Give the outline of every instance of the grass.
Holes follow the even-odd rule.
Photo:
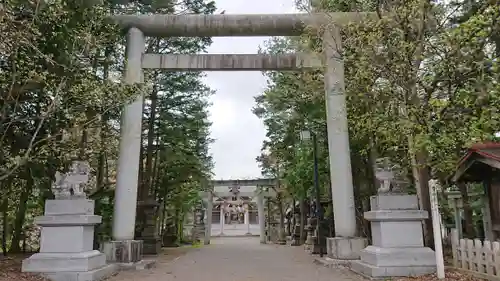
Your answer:
[[[200,242],[202,241],[196,241],[192,243],[191,247],[194,248],[199,248],[203,247],[203,243]]]

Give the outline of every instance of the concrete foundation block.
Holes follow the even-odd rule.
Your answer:
[[[435,253],[431,249],[426,247],[410,248],[411,247],[403,248],[382,248],[373,246],[369,246],[361,251],[361,260],[371,265],[380,267],[389,266],[393,267],[402,266],[412,267],[413,266],[428,266],[435,267]]]
[[[365,248],[368,243],[366,238],[356,237],[345,238],[343,237],[334,237],[332,238],[327,238],[327,254],[329,258],[341,260],[355,260],[360,258],[360,254],[361,250]]]
[[[361,275],[370,279],[381,279],[385,280],[389,277],[396,277],[419,276],[436,272],[436,266],[375,266],[364,262],[360,260],[356,261],[352,261],[350,269],[355,272]]]
[[[94,270],[86,272],[57,272],[43,273],[42,276],[46,277],[52,281],[99,281],[104,280],[116,274],[118,270],[118,266],[109,264]]]
[[[143,254],[143,240],[124,240],[122,241],[111,241],[104,243],[102,251],[106,256],[107,261],[111,263],[122,263],[127,264],[132,263],[136,263],[142,260]]]
[[[22,267],[22,272],[36,272],[40,273],[49,272],[82,272],[94,270],[103,267],[106,263],[106,256],[98,251],[88,251],[90,252],[74,253],[38,253],[33,255],[27,259],[23,260]]]

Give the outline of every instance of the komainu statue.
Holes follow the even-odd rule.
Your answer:
[[[64,174],[56,171],[55,178],[56,178],[52,186],[52,190],[55,196],[55,199],[79,199],[86,198],[86,194],[85,192],[90,186],[90,178],[91,170],[90,166],[88,162],[82,161],[74,161],[71,166],[68,172]]]

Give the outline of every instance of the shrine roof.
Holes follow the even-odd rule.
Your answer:
[[[486,142],[484,143],[478,143],[471,146],[463,157],[459,161],[455,172],[450,179],[453,182],[463,181],[468,182],[480,182],[492,176],[492,171],[496,169],[500,169],[500,143],[492,142]]]

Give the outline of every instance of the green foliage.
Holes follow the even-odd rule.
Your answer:
[[[202,181],[210,176],[212,161],[208,153],[209,137],[208,98],[212,91],[201,83],[201,73],[173,73],[145,72],[145,86],[136,85],[128,86],[119,82],[124,63],[124,34],[108,20],[109,15],[124,13],[213,13],[215,9],[214,1],[196,0],[174,5],[170,2],[139,3],[135,1],[126,4],[107,0],[102,4],[88,5],[83,1],[61,0],[47,1],[7,0],[0,3],[0,32],[3,38],[0,42],[0,192],[2,196],[3,232],[2,246],[4,250],[19,251],[23,233],[32,227],[34,216],[43,214],[44,200],[52,196],[50,188],[56,171],[64,171],[72,160],[81,159],[90,161],[97,184],[94,190],[89,191],[91,198],[96,200],[96,213],[103,216],[103,224],[99,226],[97,235],[100,241],[110,238],[119,138],[120,110],[140,93],[145,96],[143,152],[140,165],[140,187],[149,191],[163,206],[158,215],[162,221],[162,230],[166,229],[165,223],[177,215],[174,224],[182,223],[182,216],[189,211],[197,199]],[[194,53],[203,51],[211,42],[210,38],[147,39],[147,48],[157,53]],[[152,142],[148,138],[151,131]]]
[[[363,200],[375,192],[377,184],[373,174],[373,161],[379,157],[388,157],[408,171],[408,181],[413,182],[426,173],[444,181],[453,171],[458,160],[471,143],[494,139],[494,133],[498,130],[499,76],[500,25],[498,21],[500,8],[494,1],[453,1],[449,3],[422,0],[402,1],[353,1],[325,0],[320,3],[320,9],[335,12],[362,11],[377,11],[382,17],[350,25],[343,30],[343,57],[345,65],[346,92],[353,175],[357,196],[362,197],[357,205],[363,209]],[[320,71],[301,73],[266,73],[269,82],[266,91],[256,98],[257,106],[254,113],[263,120],[268,130],[267,138],[263,145],[263,155],[272,154],[282,166],[288,189],[296,199],[304,196],[312,181],[312,162],[307,150],[298,140],[299,130],[310,129],[318,134],[322,186],[329,186],[326,137],[326,120],[323,81],[323,75]],[[313,30],[300,38],[272,39],[263,51],[271,53],[294,52],[321,52],[321,36]],[[260,157],[263,172],[267,173],[269,168]],[[414,184],[417,189],[426,192],[423,186]]]

